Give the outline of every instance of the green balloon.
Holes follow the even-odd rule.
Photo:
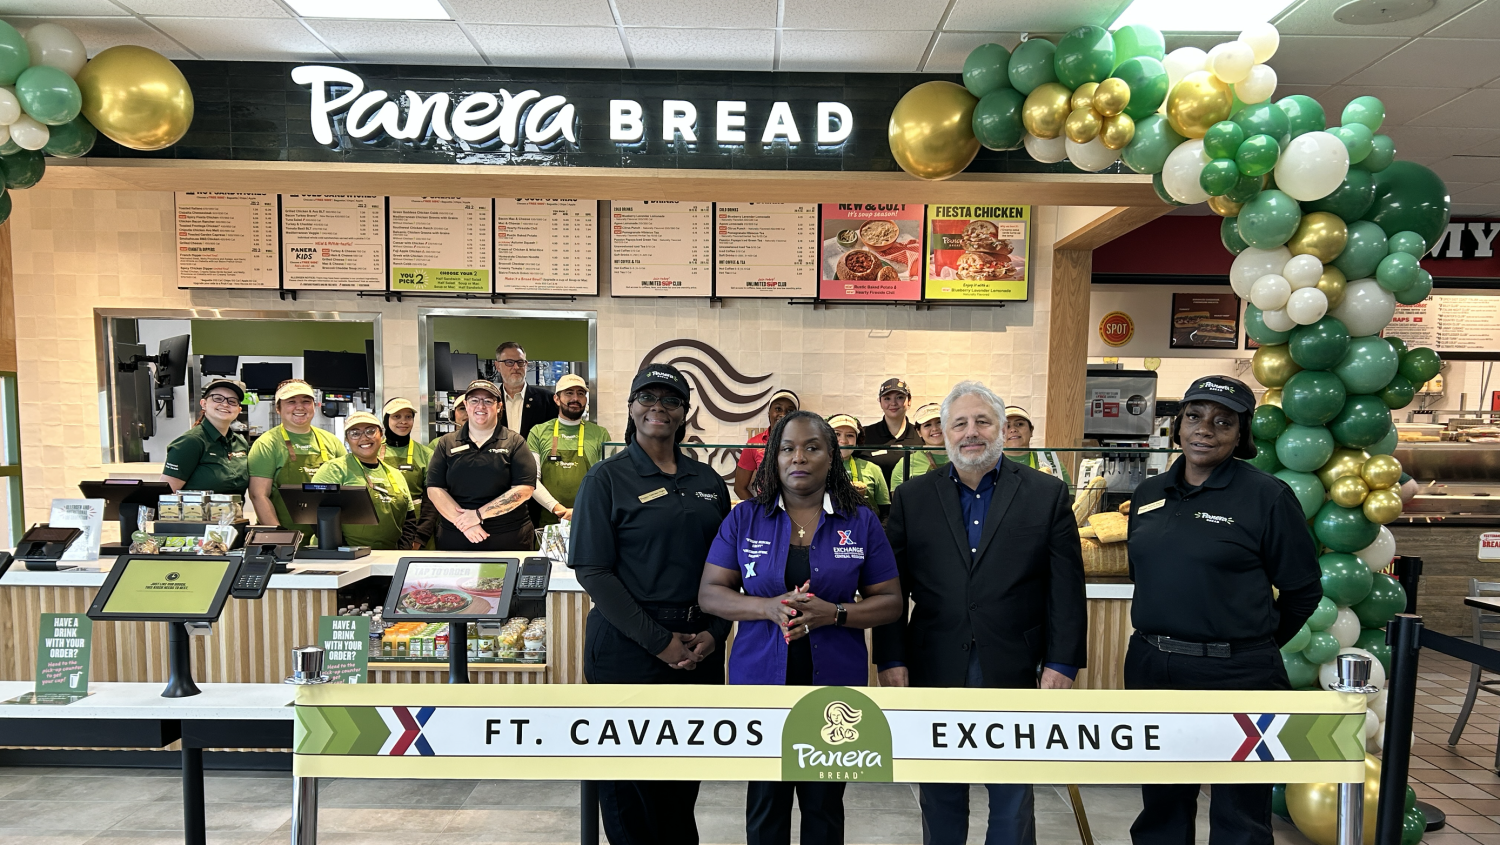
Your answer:
[[[13,206],[11,195],[7,189],[0,187],[0,224],[3,224],[10,216]]]
[[[1164,35],[1153,27],[1142,24],[1130,24],[1115,30],[1113,36],[1116,66],[1114,76],[1119,77],[1118,69],[1133,57],[1147,57],[1159,63],[1164,60],[1166,53]],[[1132,99],[1136,90],[1132,86]]]
[[[1417,797],[1412,787],[1408,785],[1405,789],[1405,797],[1403,809],[1408,812],[1416,808]]]
[[[1289,681],[1294,689],[1312,686],[1317,682],[1319,671],[1319,666],[1310,662],[1300,653],[1287,654],[1283,652],[1282,659]]]
[[[1402,828],[1400,840],[1400,845],[1418,845],[1425,834],[1427,827],[1427,819],[1425,813],[1417,807],[1404,812],[1402,818]]]
[[[1293,375],[1283,387],[1282,407],[1289,421],[1304,426],[1322,426],[1335,419],[1343,407],[1346,400],[1345,386],[1339,377],[1330,372],[1311,370],[1303,370]]]
[[[82,94],[75,81],[60,69],[43,65],[28,68],[21,73],[15,84],[16,95],[26,113],[41,123],[51,126],[65,124],[78,116],[82,105]]]
[[[1322,467],[1331,457],[1336,443],[1330,432],[1322,426],[1309,426],[1295,423],[1290,425],[1276,440],[1275,451],[1278,459],[1286,468],[1301,472],[1311,473]],[[1368,543],[1356,548],[1367,547]]]
[[[1246,307],[1245,327],[1247,335],[1257,343],[1264,346],[1280,345],[1289,341],[1292,331],[1275,331],[1265,325],[1262,310],[1247,302]]]
[[[10,24],[0,21],[0,85],[12,85],[29,66],[31,62],[30,50],[23,36]]]
[[[1415,393],[1415,387],[1410,380],[1399,373],[1377,394],[1389,410],[1398,410],[1404,408],[1413,401]]]
[[[1273,814],[1284,820],[1290,821],[1290,814],[1286,804],[1285,784],[1274,784],[1272,790],[1272,806]]]
[[[1367,212],[1374,201],[1375,187],[1373,174],[1363,169],[1351,168],[1342,184],[1325,198],[1304,203],[1303,207],[1306,212],[1322,211],[1329,212],[1337,215],[1346,222],[1357,220]]]
[[[1391,651],[1390,647],[1386,642],[1386,631],[1381,627],[1367,627],[1362,630],[1355,643],[1355,647],[1368,651],[1379,660],[1389,677]],[[1381,575],[1377,573],[1372,591],[1379,586]],[[1405,607],[1405,598],[1403,589],[1402,604],[1394,613],[1403,611]],[[1367,596],[1366,603],[1370,600]],[[1398,582],[1397,587],[1401,588]]]
[[[2,143],[0,143],[0,156],[5,156],[12,155],[21,151],[22,149],[13,139],[8,138]]]
[[[1288,119],[1290,136],[1294,138],[1311,131],[1323,131],[1327,126],[1325,113],[1321,105],[1314,99],[1305,95],[1290,95],[1276,104]]]
[[[1415,280],[1412,285],[1405,290],[1395,294],[1395,298],[1398,303],[1409,305],[1413,305],[1423,301],[1430,295],[1433,285],[1433,279],[1430,273],[1424,269],[1419,268]]]
[[[1447,226],[1450,213],[1450,202],[1447,189],[1441,178],[1428,168],[1410,161],[1397,161],[1375,175],[1375,199],[1370,210],[1362,218],[1378,224],[1388,237],[1402,231],[1414,231],[1429,243],[1435,243]]]
[[[1071,30],[1060,40],[1053,59],[1057,80],[1070,89],[1075,89],[1088,82],[1100,82],[1109,77],[1115,65],[1115,56],[1113,38],[1107,30],[1100,26],[1084,25]]]
[[[81,157],[90,151],[97,140],[98,132],[81,114],[68,123],[50,128],[49,138],[43,152],[59,158],[70,158]]]
[[[1238,203],[1245,203],[1256,197],[1267,182],[1268,177],[1246,175],[1242,173],[1240,178],[1231,190],[1225,194],[1225,198]]]
[[[1367,519],[1361,508],[1343,508],[1330,500],[1324,504],[1314,519],[1314,531],[1316,539],[1335,553],[1344,553],[1353,563],[1339,570],[1347,570],[1347,581],[1338,582],[1348,588],[1338,593],[1330,593],[1329,566],[1324,566],[1324,594],[1340,605],[1350,605],[1364,598],[1371,580],[1370,569],[1351,554],[1370,545],[1378,535],[1379,525]],[[1358,570],[1363,570],[1363,577],[1359,576]]]
[[[1328,131],[1339,138],[1348,152],[1351,164],[1356,164],[1368,157],[1373,150],[1373,133],[1364,124],[1352,123]]]
[[[1001,89],[1010,88],[1008,67],[1011,53],[1003,46],[992,43],[987,43],[975,48],[966,58],[962,72],[964,85],[974,96],[982,99],[991,92]]]
[[[1352,448],[1362,449],[1379,441],[1391,429],[1392,421],[1390,410],[1382,398],[1376,395],[1349,395],[1340,413],[1328,424],[1330,431],[1339,443]]]
[[[1118,65],[1112,75],[1126,82],[1130,89],[1130,98],[1124,113],[1137,122],[1137,131],[1141,120],[1155,114],[1167,97],[1169,84],[1169,77],[1161,61],[1156,57],[1139,56],[1125,60]],[[1116,36],[1117,49],[1119,37],[1117,31]]]
[[[971,122],[974,135],[984,147],[993,150],[1013,150],[1023,147],[1026,133],[1022,120],[1021,113],[1025,98],[1017,91],[1007,86],[994,90],[982,97],[975,107]]]
[[[1246,462],[1263,472],[1273,475],[1284,470],[1276,455],[1274,442],[1269,440],[1255,440],[1257,451],[1256,456],[1247,460]]]
[[[1399,372],[1414,385],[1422,385],[1437,375],[1441,369],[1441,359],[1435,351],[1426,347],[1418,347],[1409,351],[1399,363]]]
[[[1152,174],[1152,182],[1154,191],[1161,200],[1171,205],[1180,207],[1188,204],[1180,202],[1173,198],[1165,189],[1161,172],[1159,171]]]
[[[1234,187],[1240,176],[1240,172],[1234,160],[1225,158],[1212,160],[1200,172],[1200,186],[1211,196],[1222,196]]]
[[[1409,350],[1408,346],[1404,340],[1398,337],[1391,335],[1384,338],[1396,351],[1399,357],[1404,357]]]
[[[1373,275],[1380,262],[1388,253],[1387,239],[1383,230],[1376,224],[1367,220],[1359,220],[1348,224],[1346,245],[1342,253],[1332,263],[1344,273],[1347,279],[1352,281],[1367,278]]]
[[[1294,361],[1305,370],[1328,370],[1341,360],[1350,343],[1350,336],[1344,324],[1336,318],[1326,316],[1309,325],[1293,328],[1287,350]]]
[[[1386,169],[1394,162],[1396,150],[1393,139],[1386,135],[1376,135],[1373,140],[1371,153],[1360,163],[1360,167],[1372,173],[1377,173]]]
[[[1377,336],[1366,336],[1352,339],[1345,354],[1332,370],[1342,381],[1350,394],[1373,394],[1384,388],[1397,373],[1400,357],[1387,341]]]
[[[1277,406],[1269,404],[1264,404],[1255,408],[1251,415],[1251,433],[1256,440],[1273,441],[1285,430],[1288,423],[1285,413]]]
[[[1272,136],[1260,134],[1247,138],[1239,147],[1234,159],[1242,172],[1250,176],[1259,176],[1272,172],[1280,154],[1280,146]]]
[[[1330,634],[1325,631],[1310,632],[1309,642],[1303,651],[1303,655],[1309,662],[1320,665],[1331,660],[1338,654],[1340,646],[1337,640]]]
[[[1289,119],[1285,111],[1277,105],[1269,103],[1259,103],[1243,107],[1233,114],[1231,119],[1245,130],[1247,136],[1267,135],[1279,142],[1290,134]]]
[[[4,172],[4,186],[10,190],[30,188],[39,182],[45,172],[45,157],[41,151],[23,150],[17,153],[0,158],[0,167]]]
[[[1360,620],[1362,626],[1368,628],[1377,628],[1385,626],[1394,615],[1404,611],[1407,603],[1407,596],[1403,587],[1396,579],[1383,573],[1374,573],[1371,588],[1363,600],[1351,607]]]
[[[1315,474],[1308,472],[1300,472],[1284,469],[1274,474],[1291,488],[1302,509],[1305,519],[1311,519],[1317,512],[1325,499],[1325,490],[1321,482]]]
[[[1236,256],[1249,247],[1238,234],[1237,218],[1232,217],[1221,218],[1221,241],[1227,251]]]
[[[1234,121],[1226,120],[1213,125],[1203,138],[1205,154],[1212,159],[1235,158],[1237,152],[1247,137],[1243,129]]]
[[[1394,293],[1400,293],[1410,288],[1417,280],[1420,269],[1417,258],[1406,252],[1393,251],[1380,261],[1376,270],[1375,277],[1380,286]]]
[[[1309,618],[1306,624],[1313,631],[1324,631],[1336,621],[1338,608],[1332,600],[1325,596],[1320,599],[1317,607]]]
[[[1398,432],[1394,425],[1393,425],[1390,431],[1379,441],[1365,450],[1371,455],[1392,455],[1398,443]]]
[[[1312,631],[1304,624],[1290,640],[1279,648],[1284,653],[1292,653],[1304,651],[1311,640],[1312,636]]]
[[[1297,201],[1281,191],[1272,189],[1262,191],[1242,207],[1237,219],[1240,236],[1250,245],[1260,249],[1271,250],[1284,245],[1295,233],[1301,218],[1301,211]]]
[[[1056,46],[1043,38],[1031,38],[1021,43],[1012,53],[1008,65],[1008,77],[1012,86],[1023,95],[1028,95],[1042,84],[1057,81],[1053,63]]]
[[[1368,129],[1371,133],[1378,132],[1385,118],[1385,107],[1380,100],[1372,96],[1360,96],[1349,102],[1345,107],[1342,114],[1342,123],[1346,125],[1353,124],[1361,125]]]
[[[1425,255],[1428,250],[1427,242],[1417,233],[1409,231],[1403,231],[1390,236],[1388,240],[1388,251],[1393,254],[1399,252],[1406,253],[1414,258],[1419,259]]]
[[[1132,140],[1122,152],[1121,158],[1128,168],[1139,174],[1160,174],[1170,153],[1186,139],[1173,130],[1167,120],[1162,115],[1152,114],[1136,123],[1136,130]]]

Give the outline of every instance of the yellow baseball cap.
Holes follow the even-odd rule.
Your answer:
[[[358,411],[351,414],[346,418],[344,429],[346,433],[357,425],[372,425],[378,428],[381,427],[381,421],[373,413],[366,411]]]
[[[402,410],[410,410],[415,412],[416,408],[409,400],[398,397],[388,401],[383,408],[382,412],[382,416],[389,416]]]
[[[285,399],[300,396],[316,399],[316,394],[312,387],[304,380],[292,379],[281,384],[276,391],[274,401],[279,402]]]
[[[915,411],[913,419],[917,425],[922,425],[931,420],[940,418],[941,414],[941,406],[937,403],[929,403],[920,407]]]
[[[827,419],[828,424],[833,428],[844,427],[850,427],[858,431],[862,431],[862,426],[858,420],[851,415],[845,414],[835,414]]]
[[[559,393],[564,390],[575,387],[582,387],[587,393],[588,387],[586,381],[579,375],[570,373],[560,378],[554,387],[554,391]]]

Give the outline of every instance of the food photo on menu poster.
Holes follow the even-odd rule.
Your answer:
[[[500,614],[509,610],[498,606],[504,591],[507,563],[487,563],[476,565],[445,563],[414,563],[407,568],[396,608],[396,613],[423,614],[461,614],[467,616],[483,616]]]
[[[912,301],[920,299],[923,258],[922,237],[925,207],[919,204],[822,204],[822,219],[819,297],[832,300],[865,300]]]
[[[1030,206],[991,206],[929,205],[927,209],[927,255],[925,289],[925,299],[993,301],[1002,300],[1026,300],[1028,295],[1027,243]]]
[[[1233,294],[1187,293],[1174,293],[1172,303],[1172,324],[1169,348],[1180,349],[1214,349],[1238,347],[1239,316],[1240,300]]]

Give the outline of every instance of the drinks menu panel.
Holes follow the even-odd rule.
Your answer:
[[[598,295],[597,222],[598,202],[594,200],[522,199],[496,199],[494,220],[495,292],[573,295]]]
[[[611,293],[615,296],[711,296],[713,273],[713,203],[703,202],[644,201],[611,202],[609,232],[610,246]]]
[[[435,197],[390,197],[389,202],[389,238],[390,290],[410,291],[490,293],[492,257],[491,223],[492,203],[491,198]]]
[[[821,243],[819,297],[830,300],[877,301],[918,301],[922,295],[924,205],[912,204],[822,204]]]
[[[817,204],[745,203],[716,203],[714,215],[716,230],[714,248],[716,272],[715,292],[719,297],[812,297],[817,295]]]
[[[275,289],[279,287],[277,195],[268,193],[202,192],[177,192],[175,213],[179,289],[206,288]]]
[[[347,290],[386,290],[386,255],[385,198],[376,196],[310,195],[282,195],[282,244],[284,288],[291,290],[322,289]]]

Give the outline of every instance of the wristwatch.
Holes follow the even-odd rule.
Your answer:
[[[847,619],[847,611],[843,604],[840,603],[835,606],[836,613],[835,618],[835,626],[845,626]]]

